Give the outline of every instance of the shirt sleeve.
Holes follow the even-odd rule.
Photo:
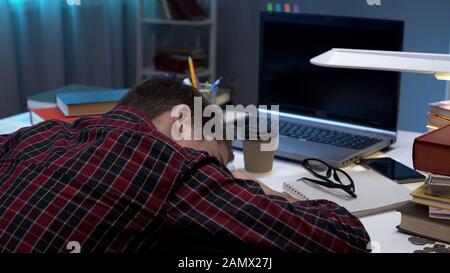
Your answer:
[[[0,154],[2,154],[3,150],[6,149],[5,145],[6,145],[5,143],[7,138],[6,135],[0,135]]]
[[[228,171],[217,165],[209,164],[202,166],[195,170],[183,181],[170,202],[166,222],[172,230],[199,235],[212,241],[217,239],[221,241],[237,241],[254,249],[270,251],[301,252],[366,252],[370,239],[364,227],[358,219],[350,214],[347,210],[331,202],[322,200],[290,203],[283,198],[276,196],[266,196],[257,182],[234,179]]]

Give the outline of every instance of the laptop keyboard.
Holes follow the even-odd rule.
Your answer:
[[[380,139],[363,136],[327,129],[303,125],[295,123],[283,121],[280,121],[280,134],[289,137],[318,143],[327,144],[340,147],[358,150],[362,150],[370,146],[383,141]]]

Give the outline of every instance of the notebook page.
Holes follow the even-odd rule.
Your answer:
[[[271,183],[286,184],[300,193],[309,200],[324,199],[334,202],[345,208],[352,213],[359,217],[381,212],[395,209],[411,199],[409,194],[410,190],[398,184],[371,170],[349,173],[355,183],[356,192],[357,198],[351,198],[348,194],[341,190],[337,189],[330,189],[309,182],[295,181],[302,177],[314,178],[312,175],[304,173],[294,176],[273,179]],[[296,193],[288,192],[295,197]]]

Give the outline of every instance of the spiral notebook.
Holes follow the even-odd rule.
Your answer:
[[[371,170],[350,173],[355,183],[355,187],[357,198],[352,198],[344,191],[337,189],[329,189],[313,183],[295,180],[300,178],[299,176],[283,178],[283,190],[291,196],[297,199],[306,201],[310,200],[325,199],[334,202],[343,207],[357,217],[362,217],[387,211],[396,210],[410,200],[410,190],[382,176]]]

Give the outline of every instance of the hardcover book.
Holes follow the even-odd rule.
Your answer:
[[[118,102],[128,91],[127,89],[119,89],[115,90],[103,90],[87,92],[78,92],[57,94],[56,99],[57,106],[66,117],[76,116],[99,115],[103,114],[111,110],[116,106]]]
[[[411,200],[415,203],[431,207],[443,209],[450,210],[450,199],[441,197],[439,197],[427,194],[427,184],[424,184],[410,194],[414,198]]]
[[[443,101],[435,103],[430,104],[431,108],[431,113],[445,118],[450,118],[450,100],[446,100],[448,101]]]
[[[441,175],[450,176],[450,125],[419,137],[415,139],[413,147],[413,161],[415,169],[435,174]]]
[[[401,214],[401,224],[396,228],[403,232],[409,234],[447,243],[450,243],[450,221],[446,220],[429,218],[429,211],[428,207],[410,202],[398,210]]]
[[[53,107],[49,108],[45,108],[35,109],[30,110],[30,112],[31,124],[34,125],[44,121],[53,120],[57,120],[69,123],[71,123],[79,119],[81,117],[65,117],[58,107]],[[98,116],[90,116],[94,118],[100,117]]]
[[[443,127],[450,125],[450,119],[446,118],[430,113],[429,114],[430,123],[436,127],[440,128]]]
[[[195,0],[170,0],[171,1],[169,3],[173,6],[176,13],[180,15],[183,19],[190,20],[201,20],[207,18],[207,14],[206,12],[200,4]]]
[[[68,85],[57,89],[46,91],[41,92],[28,97],[27,98],[27,108],[30,109],[49,108],[56,107],[56,94],[75,92],[89,92],[95,90],[107,90],[107,88],[91,86],[72,84],[73,85]]]

